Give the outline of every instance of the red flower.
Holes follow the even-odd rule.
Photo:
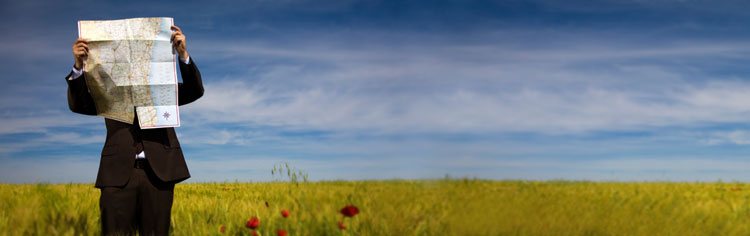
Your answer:
[[[352,217],[358,214],[359,212],[358,208],[353,205],[348,205],[346,206],[340,210],[341,214],[342,214],[347,217]]]
[[[252,229],[251,234],[253,236],[258,236],[258,235],[257,231],[253,230]]]
[[[342,221],[338,221],[338,225],[337,223],[339,229],[341,230],[345,230],[346,228],[346,227]]]
[[[247,228],[254,229],[258,228],[259,224],[260,224],[260,220],[256,217],[254,216],[247,221],[246,226]]]
[[[225,225],[220,225],[219,230],[220,233],[224,233],[226,229]]]
[[[289,216],[290,212],[287,210],[285,209],[281,211],[281,215],[285,218],[287,218]]]
[[[277,235],[280,236],[287,236],[287,231],[283,229],[278,229],[277,231]]]

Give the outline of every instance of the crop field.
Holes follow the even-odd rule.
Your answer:
[[[177,235],[252,235],[254,230],[256,235],[277,235],[279,229],[291,235],[750,235],[750,185],[739,183],[633,183],[555,181],[498,181],[463,179],[442,179],[437,180],[329,181],[320,182],[202,183],[183,183],[176,186],[172,220],[172,234]],[[98,203],[99,191],[90,184],[0,184],[0,235],[100,235]],[[355,206],[358,212],[343,212],[345,206]],[[254,225],[247,221],[255,217]]]

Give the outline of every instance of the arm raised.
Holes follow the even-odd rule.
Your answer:
[[[69,109],[76,113],[87,115],[96,115],[97,113],[95,104],[86,84],[85,78],[82,74],[84,63],[88,55],[88,42],[84,39],[79,38],[73,43],[72,52],[73,50],[74,62],[73,71],[65,78],[68,85],[68,93],[67,91]]]

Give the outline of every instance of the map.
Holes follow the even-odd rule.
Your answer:
[[[173,18],[137,18],[116,20],[90,21],[78,21],[79,37],[88,40],[89,54],[84,66],[84,73],[87,85],[96,104],[97,115],[126,123],[133,124],[136,117],[141,128],[145,129],[152,128],[179,127],[178,84],[175,58],[170,40],[172,31]]]

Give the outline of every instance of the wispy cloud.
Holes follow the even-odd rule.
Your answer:
[[[750,131],[746,130],[733,130],[729,131],[713,132],[707,135],[707,137],[703,141],[705,144],[710,145],[735,144],[733,145],[750,145]]]
[[[711,80],[694,80],[694,74],[705,74],[712,68],[700,68],[701,63],[716,58],[732,63],[738,56],[750,50],[747,44],[706,42],[682,43],[672,46],[651,46],[626,41],[588,42],[589,35],[583,34],[550,48],[509,46],[491,36],[481,40],[447,42],[428,40],[436,36],[425,35],[405,41],[388,41],[358,45],[358,38],[342,34],[337,41],[326,37],[323,43],[311,33],[298,41],[282,40],[289,46],[248,42],[223,42],[212,50],[221,54],[227,63],[249,69],[240,76],[245,81],[228,78],[222,81],[208,83],[208,91],[223,91],[217,94],[208,93],[204,100],[195,105],[195,113],[207,121],[275,125],[330,130],[366,130],[380,132],[534,132],[547,133],[650,129],[656,127],[743,121],[750,108],[745,102],[750,84],[734,76],[712,76]],[[369,32],[379,38],[405,38],[405,36]],[[683,61],[683,66],[669,63],[676,60]],[[692,66],[691,70],[684,70],[685,64]],[[495,45],[483,42],[500,42]]]
[[[64,180],[91,181],[105,133],[102,118],[77,115],[67,111],[63,77],[71,68],[70,44],[75,38],[75,20],[148,16],[173,16],[186,32],[190,51],[203,74],[207,94],[195,103],[182,107],[183,125],[178,131],[195,180],[264,179],[274,162],[290,160],[319,179],[466,176],[538,179],[552,178],[638,180],[647,179],[709,180],[714,179],[750,179],[742,160],[749,137],[745,123],[750,112],[748,103],[750,46],[745,25],[748,17],[741,2],[679,1],[530,1],[478,1],[392,4],[388,1],[351,1],[339,2],[299,1],[256,1],[240,4],[229,0],[214,5],[195,2],[165,3],[119,3],[97,2],[53,3],[30,1],[5,3],[0,11],[6,18],[0,25],[8,34],[0,35],[0,53],[10,56],[0,59],[0,122],[0,162],[0,181],[31,181],[57,179],[37,163],[42,160],[64,169]]]

